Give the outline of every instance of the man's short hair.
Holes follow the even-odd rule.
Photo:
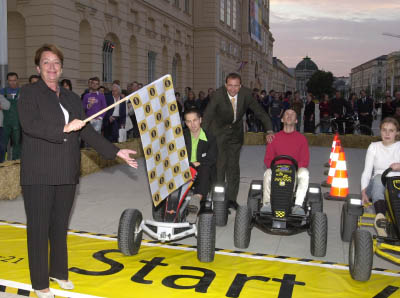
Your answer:
[[[31,75],[28,80],[30,84],[31,82],[32,84],[32,80],[35,79],[40,79],[40,76],[38,75]]]
[[[191,108],[184,111],[184,118],[185,120],[185,116],[188,114],[193,113],[197,114],[198,118],[201,118],[201,112],[196,108]]]
[[[100,82],[100,81],[99,77],[96,76],[89,79],[91,81],[95,81]]]
[[[16,76],[18,80],[19,77],[17,73],[15,72],[8,72],[7,75],[7,79],[8,81],[9,77],[14,76]]]
[[[276,91],[273,89],[272,88],[269,92],[270,95],[272,93]]]
[[[235,73],[231,73],[227,75],[225,82],[227,83],[229,79],[239,79],[241,85],[242,80],[241,82],[241,76],[239,74]]]

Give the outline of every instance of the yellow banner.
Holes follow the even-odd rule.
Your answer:
[[[114,298],[151,297],[272,297],[286,298],[291,297],[336,297],[400,297],[400,274],[391,272],[373,272],[369,282],[359,282],[352,280],[346,266],[309,260],[301,260],[293,258],[278,257],[249,253],[237,253],[226,250],[217,250],[214,263],[200,263],[197,259],[195,249],[186,245],[168,246],[144,240],[138,255],[130,257],[123,256],[118,250],[116,239],[108,236],[100,236],[76,233],[68,235],[70,276],[76,287],[73,291],[60,290],[55,283],[51,283],[51,288],[55,289],[57,297],[110,297]],[[16,286],[23,291],[31,291],[30,284],[26,246],[26,230],[22,228],[0,223],[0,292],[17,292]],[[30,292],[30,296],[34,298],[34,294]]]

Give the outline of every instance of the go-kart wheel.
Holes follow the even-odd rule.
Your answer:
[[[317,212],[311,216],[311,226],[310,249],[313,256],[319,257],[323,257],[326,255],[327,243],[327,218],[326,214],[321,212]]]
[[[200,262],[213,262],[215,253],[215,248],[216,228],[215,217],[213,213],[201,213],[198,218],[197,235],[197,257]]]
[[[250,242],[251,232],[251,216],[250,211],[247,205],[243,205],[245,206],[239,206],[236,212],[234,228],[234,246],[238,248],[248,248]]]
[[[354,280],[365,281],[369,280],[371,273],[373,261],[373,244],[371,235],[368,231],[364,230],[357,230],[353,232],[349,248],[349,270],[351,275]]]
[[[357,229],[358,221],[358,216],[356,215],[349,214],[348,209],[348,204],[344,203],[346,204],[343,204],[341,213],[340,232],[342,241],[347,242],[351,240],[352,233]]]
[[[227,201],[225,200],[221,201],[214,201],[213,204],[213,210],[215,215],[216,225],[219,226],[225,226],[227,225],[228,215]]]
[[[155,221],[160,222],[164,222],[164,216],[165,212],[166,200],[163,200],[158,206],[154,206],[153,202],[152,205],[152,216]]]
[[[140,227],[142,220],[142,215],[140,211],[136,209],[125,209],[120,218],[118,232],[118,246],[123,254],[129,256],[137,254],[140,248],[142,237],[143,232]]]

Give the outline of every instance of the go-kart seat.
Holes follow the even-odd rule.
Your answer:
[[[284,217],[291,213],[291,209],[294,204],[294,200],[296,184],[296,175],[298,167],[296,160],[289,156],[281,155],[273,159],[271,163],[271,169],[272,173],[271,178],[271,191],[270,198],[272,213],[275,217]],[[293,164],[285,163],[275,164],[279,160],[284,160],[289,160]]]
[[[381,179],[386,188],[385,193],[385,198],[388,209],[387,207],[394,229],[394,231],[400,240],[400,176],[387,177],[387,174],[393,169],[389,168],[389,169],[385,170],[383,174]]]

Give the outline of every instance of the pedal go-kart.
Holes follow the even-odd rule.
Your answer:
[[[137,254],[140,248],[143,232],[155,239],[162,242],[166,242],[178,240],[193,235],[197,237],[197,256],[200,262],[210,262],[214,261],[215,249],[216,219],[213,210],[213,200],[220,202],[224,200],[224,186],[214,186],[212,191],[207,197],[202,199],[196,223],[190,223],[185,220],[188,213],[188,205],[193,193],[192,189],[195,177],[189,182],[185,184],[181,187],[172,193],[156,207],[152,203],[152,212],[153,220],[143,220],[141,211],[134,209],[126,209],[122,214],[119,221],[118,236],[118,246],[123,254],[129,256]],[[196,171],[191,167],[192,177],[196,176]]]
[[[234,245],[239,248],[246,248],[249,246],[252,227],[256,226],[267,233],[283,235],[291,235],[307,231],[311,237],[310,243],[311,253],[313,256],[322,257],[326,255],[327,242],[327,217],[323,210],[323,202],[320,185],[313,183],[309,183],[307,194],[303,206],[306,215],[297,215],[290,213],[295,201],[296,179],[296,174],[298,167],[296,160],[289,156],[281,155],[273,159],[271,163],[272,176],[271,179],[271,211],[262,212],[263,180],[252,180],[248,194],[247,205],[239,206],[236,213],[234,231]],[[293,164],[274,164],[279,160],[289,160]]]
[[[349,251],[349,270],[351,275],[354,280],[363,281],[369,280],[371,274],[373,262],[373,255],[375,253],[388,260],[395,263],[400,264],[400,259],[398,255],[400,251],[400,176],[390,177],[386,176],[393,169],[389,168],[382,175],[381,181],[385,187],[385,198],[387,209],[386,219],[381,222],[377,222],[378,226],[386,230],[388,237],[383,237],[376,235],[372,236],[370,232],[359,228],[363,226],[374,226],[370,221],[375,219],[375,214],[365,214],[360,196],[348,198],[342,207],[341,220],[341,237],[343,241],[350,242]],[[397,256],[390,253],[390,251],[397,253]]]

